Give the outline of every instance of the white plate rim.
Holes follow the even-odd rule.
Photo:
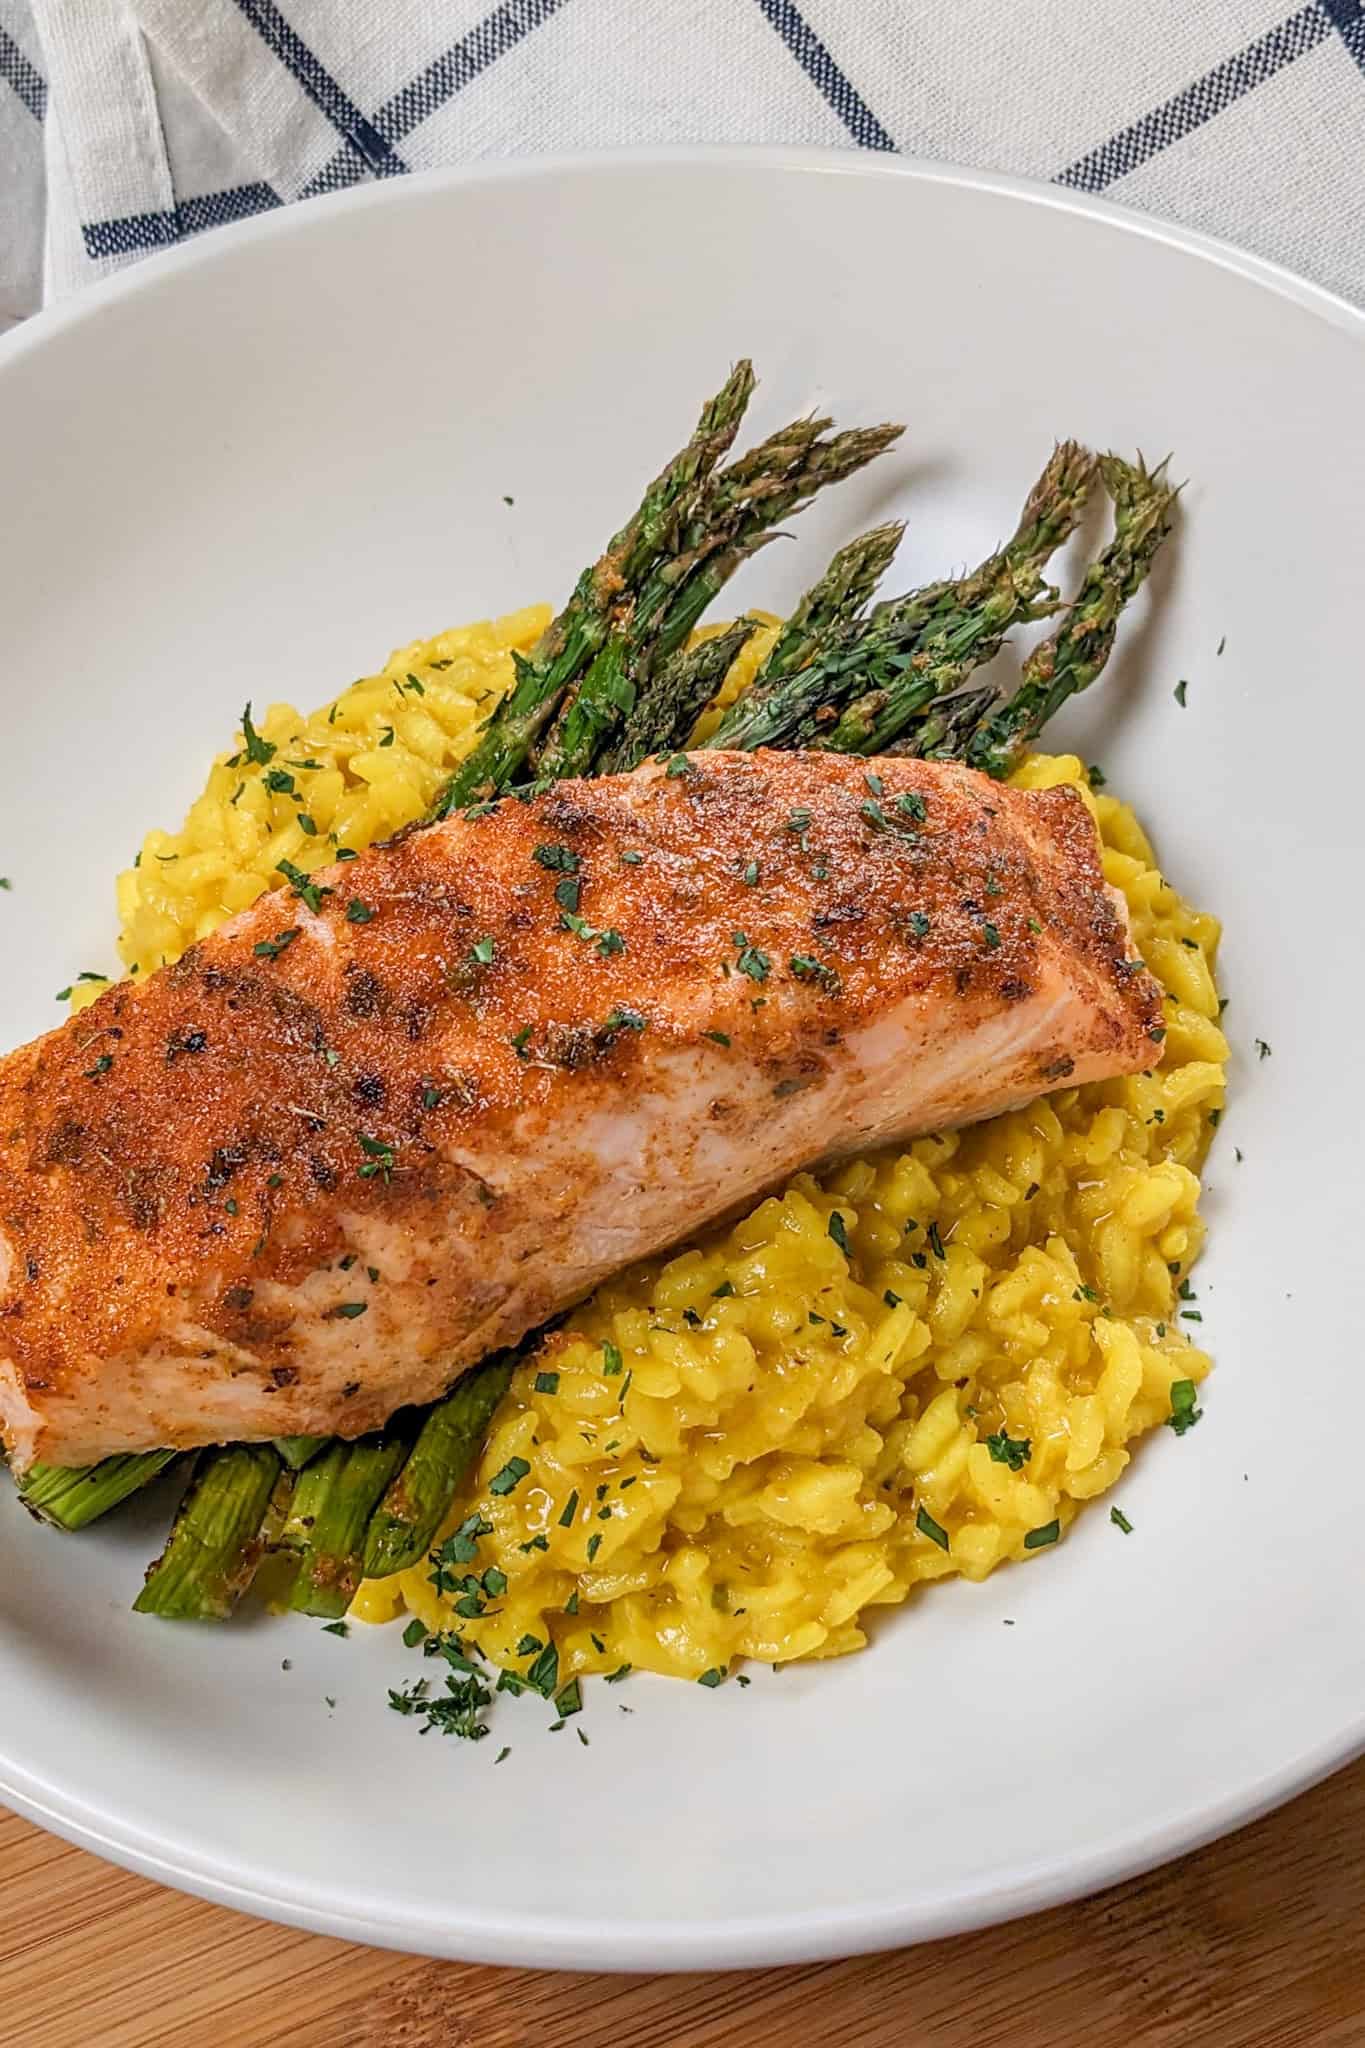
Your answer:
[[[1364,1705],[1330,1737],[1235,1793],[1104,1840],[1084,1852],[1017,1866],[988,1890],[976,1880],[942,1892],[932,1905],[897,1903],[745,1917],[720,1928],[655,1920],[596,1927],[589,1957],[580,1920],[464,1910],[460,1924],[387,1912],[377,1895],[364,1911],[319,1905],[303,1893],[243,1880],[208,1851],[193,1855],[35,1775],[0,1747],[0,1798],[17,1813],[75,1845],[140,1875],[249,1914],[352,1942],[473,1962],[538,1968],[648,1971],[765,1966],[865,1953],[972,1931],[1072,1901],[1141,1874],[1251,1823],[1365,1754]],[[907,155],[888,157],[832,147],[757,145],[668,145],[488,161],[360,187],[237,222],[182,247],[158,252],[28,320],[0,341],[0,372],[50,339],[170,276],[215,262],[243,244],[303,233],[318,215],[403,205],[414,191],[466,189],[646,168],[714,167],[888,179],[973,191],[1083,217],[1209,262],[1298,305],[1365,344],[1365,312],[1339,295],[1217,237],[1079,192],[1034,180]]]

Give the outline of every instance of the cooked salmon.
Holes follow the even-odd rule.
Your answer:
[[[115,1452],[307,1433],[357,1435],[442,1392],[470,1363],[555,1315],[610,1273],[687,1235],[813,1161],[981,1118],[1061,1086],[1149,1069],[1160,1055],[1161,991],[1133,955],[1123,905],[1103,880],[1096,832],[1074,790],[1014,791],[954,765],[807,753],[689,755],[458,815],[265,897],[154,977],[114,987],[60,1029],[0,1061],[0,1424],[12,1461],[83,1464]]]

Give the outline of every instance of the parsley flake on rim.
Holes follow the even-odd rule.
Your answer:
[[[1165,1421],[1177,1436],[1181,1437],[1202,1419],[1203,1411],[1197,1405],[1197,1385],[1192,1379],[1182,1379],[1172,1383],[1170,1390],[1171,1411]]]

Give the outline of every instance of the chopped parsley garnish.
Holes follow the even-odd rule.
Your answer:
[[[538,865],[549,871],[575,875],[580,869],[580,857],[570,848],[561,844],[550,843],[539,845],[534,849],[533,858]]]
[[[92,1068],[84,1071],[84,1078],[97,1078],[108,1072],[112,1068],[113,1062],[112,1056],[103,1053],[96,1061]]]
[[[750,861],[744,868],[742,878],[745,885],[751,887],[756,886],[760,878],[760,871],[759,864],[755,861]]]
[[[560,1382],[560,1374],[556,1371],[540,1371],[536,1374],[533,1384],[533,1392],[549,1395],[557,1394]]]
[[[265,788],[273,793],[293,795],[297,793],[295,780],[292,774],[283,769],[271,767],[264,777]]]
[[[557,1646],[551,1641],[537,1656],[525,1675],[527,1683],[545,1698],[552,1698],[557,1689],[559,1661]]]
[[[425,687],[419,678],[411,672],[406,673],[406,685],[409,690],[420,696],[425,696]]]
[[[901,1305],[903,1299],[891,1289],[885,1289],[883,1296],[884,1304],[893,1309]]]
[[[925,799],[916,792],[904,792],[897,798],[896,807],[899,812],[909,817],[917,823],[924,823],[927,817],[927,810]]]
[[[343,1302],[335,1305],[329,1313],[334,1318],[353,1320],[367,1313],[368,1304],[364,1302]]]
[[[312,817],[307,814],[300,812],[296,814],[297,823],[302,831],[308,836],[317,836],[318,828]]]
[[[1049,1523],[1033,1529],[1026,1533],[1023,1540],[1025,1550],[1032,1550],[1048,1546],[1057,1542],[1060,1534],[1060,1523],[1057,1518]]]
[[[395,737],[395,732],[393,726],[388,726],[383,729],[382,736],[379,741],[380,749],[393,747]]]
[[[724,1047],[729,1048],[732,1042],[729,1034],[718,1030],[708,1030],[703,1032],[701,1036]]]
[[[983,926],[983,935],[988,950],[997,950],[1001,944],[1001,940],[999,932],[995,925],[989,921],[984,921]]]
[[[1031,1438],[1012,1439],[1004,1429],[986,1436],[986,1445],[992,1460],[1007,1465],[1013,1472],[1021,1470],[1031,1456]]]
[[[611,1672],[605,1675],[605,1682],[613,1684],[620,1682],[631,1673],[633,1666],[628,1663],[624,1663]]]
[[[732,942],[738,950],[736,965],[739,971],[758,983],[766,982],[769,974],[771,963],[769,955],[760,948],[751,945],[743,932],[737,931],[732,934]]]
[[[254,945],[253,952],[258,957],[275,959],[300,936],[301,927],[292,927],[276,933],[272,939],[259,941]]]
[[[8,892],[12,890],[12,882],[10,878],[6,876],[0,876],[0,889]]]
[[[359,1142],[367,1158],[358,1170],[359,1177],[369,1179],[381,1176],[386,1184],[390,1182],[396,1166],[395,1152],[391,1143],[360,1133]]]
[[[1110,1512],[1110,1523],[1126,1535],[1133,1533],[1133,1525],[1126,1516],[1117,1506],[1112,1506]]]
[[[804,834],[810,827],[812,820],[812,813],[807,807],[798,807],[789,814],[786,825],[787,830],[799,836]]]
[[[688,754],[679,752],[673,755],[669,760],[666,767],[666,776],[671,779],[685,775],[690,769],[692,765]]]
[[[576,1488],[570,1493],[558,1521],[558,1526],[568,1529],[572,1526],[576,1516],[579,1504],[579,1494]]]
[[[603,1342],[603,1373],[607,1376],[619,1375],[623,1368],[623,1357],[619,1348],[612,1341],[608,1340]]]
[[[604,1022],[603,1030],[609,1033],[616,1033],[623,1030],[642,1032],[647,1028],[647,1020],[641,1013],[625,1006],[618,1005],[614,1007]]]
[[[986,879],[985,893],[988,897],[997,898],[1004,894],[1003,886],[995,872],[989,872]]]
[[[723,1683],[728,1675],[728,1666],[710,1668],[701,1674],[697,1681],[701,1685],[711,1689],[718,1687]]]
[[[594,927],[584,918],[571,911],[563,910],[560,917],[560,927],[569,931],[586,943],[595,944],[599,957],[606,958],[624,953],[626,949],[625,942],[620,933],[610,928],[600,930]]]
[[[523,1635],[517,1644],[515,1654],[523,1658],[533,1656],[543,1649],[544,1645],[541,1639],[533,1634],[528,1633]]]
[[[840,1211],[835,1208],[828,1217],[827,1234],[847,1259],[850,1255],[850,1249],[845,1221]]]
[[[944,1528],[932,1517],[924,1506],[920,1504],[916,1517],[916,1529],[944,1551],[948,1552],[950,1547],[948,1534]]]
[[[554,895],[556,903],[565,911],[576,912],[580,909],[582,885],[581,877],[574,875],[562,875],[555,886]]]
[[[907,923],[911,934],[915,939],[922,939],[927,936],[930,929],[930,921],[927,915],[919,911],[910,913]]]
[[[937,1222],[930,1222],[926,1233],[929,1246],[935,1257],[942,1261],[946,1261],[946,1254],[939,1231]]]
[[[831,993],[837,992],[841,985],[837,970],[828,964],[821,962],[813,956],[799,954],[790,956],[789,965],[790,970],[797,979],[816,982]]]
[[[594,1560],[602,1541],[602,1536],[600,1532],[595,1532],[589,1537],[586,1547],[586,1554],[589,1564]]]
[[[322,1632],[337,1636],[344,1639],[349,1636],[349,1625],[344,1619],[325,1624]]]
[[[402,1641],[407,1648],[415,1648],[426,1639],[428,1632],[427,1628],[418,1618],[414,1617],[407,1624],[402,1633]]]
[[[294,895],[304,901],[308,909],[316,915],[320,910],[323,897],[334,893],[330,887],[314,883],[305,872],[288,860],[282,860],[277,863],[277,871],[284,875]]]
[[[1170,1390],[1171,1411],[1166,1420],[1168,1425],[1177,1436],[1182,1436],[1202,1419],[1202,1410],[1197,1405],[1197,1387],[1193,1380],[1184,1379],[1173,1382]]]
[[[376,914],[373,908],[359,899],[351,899],[347,908],[347,920],[354,924],[365,924],[372,920]]]
[[[1182,708],[1186,707],[1186,696],[1188,684],[1186,679],[1181,679],[1177,684],[1173,693],[1175,700]]]
[[[1253,1042],[1259,1060],[1263,1061],[1272,1054],[1272,1049],[1269,1043],[1260,1038],[1256,1038]]]
[[[265,767],[272,761],[277,751],[276,746],[262,737],[253,725],[251,714],[251,705],[249,701],[245,707],[241,722],[244,739],[243,753],[248,761]],[[239,754],[229,765],[234,765],[242,758]]]
[[[726,1278],[712,1292],[712,1299],[728,1298],[735,1294],[735,1289],[732,1282]]]
[[[492,936],[485,934],[469,948],[469,956],[477,965],[484,966],[492,964],[495,956],[495,942]]]
[[[556,1694],[554,1704],[557,1712],[561,1719],[566,1719],[582,1710],[581,1684],[576,1676]]]
[[[874,799],[869,798],[860,804],[860,816],[875,829],[882,830],[887,829],[888,821],[880,804]]]
[[[513,1456],[488,1482],[489,1493],[498,1496],[509,1495],[530,1472],[530,1463],[518,1456]]]
[[[1087,781],[1092,791],[1102,790],[1106,785],[1107,779],[1102,769],[1096,764],[1091,764],[1087,771]]]

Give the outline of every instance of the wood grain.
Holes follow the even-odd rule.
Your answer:
[[[1353,2048],[1365,2043],[1365,1859],[1356,1852],[1365,1824],[1365,1761],[1227,1842],[1092,1900],[995,1931],[840,1964],[744,1973],[645,1978],[525,1972],[429,1962],[283,1930],[180,1895],[113,1869],[0,1812],[0,2038],[7,2048],[272,2048],[637,2048],[742,2048],[799,2042],[802,2048],[1177,2048]]]

